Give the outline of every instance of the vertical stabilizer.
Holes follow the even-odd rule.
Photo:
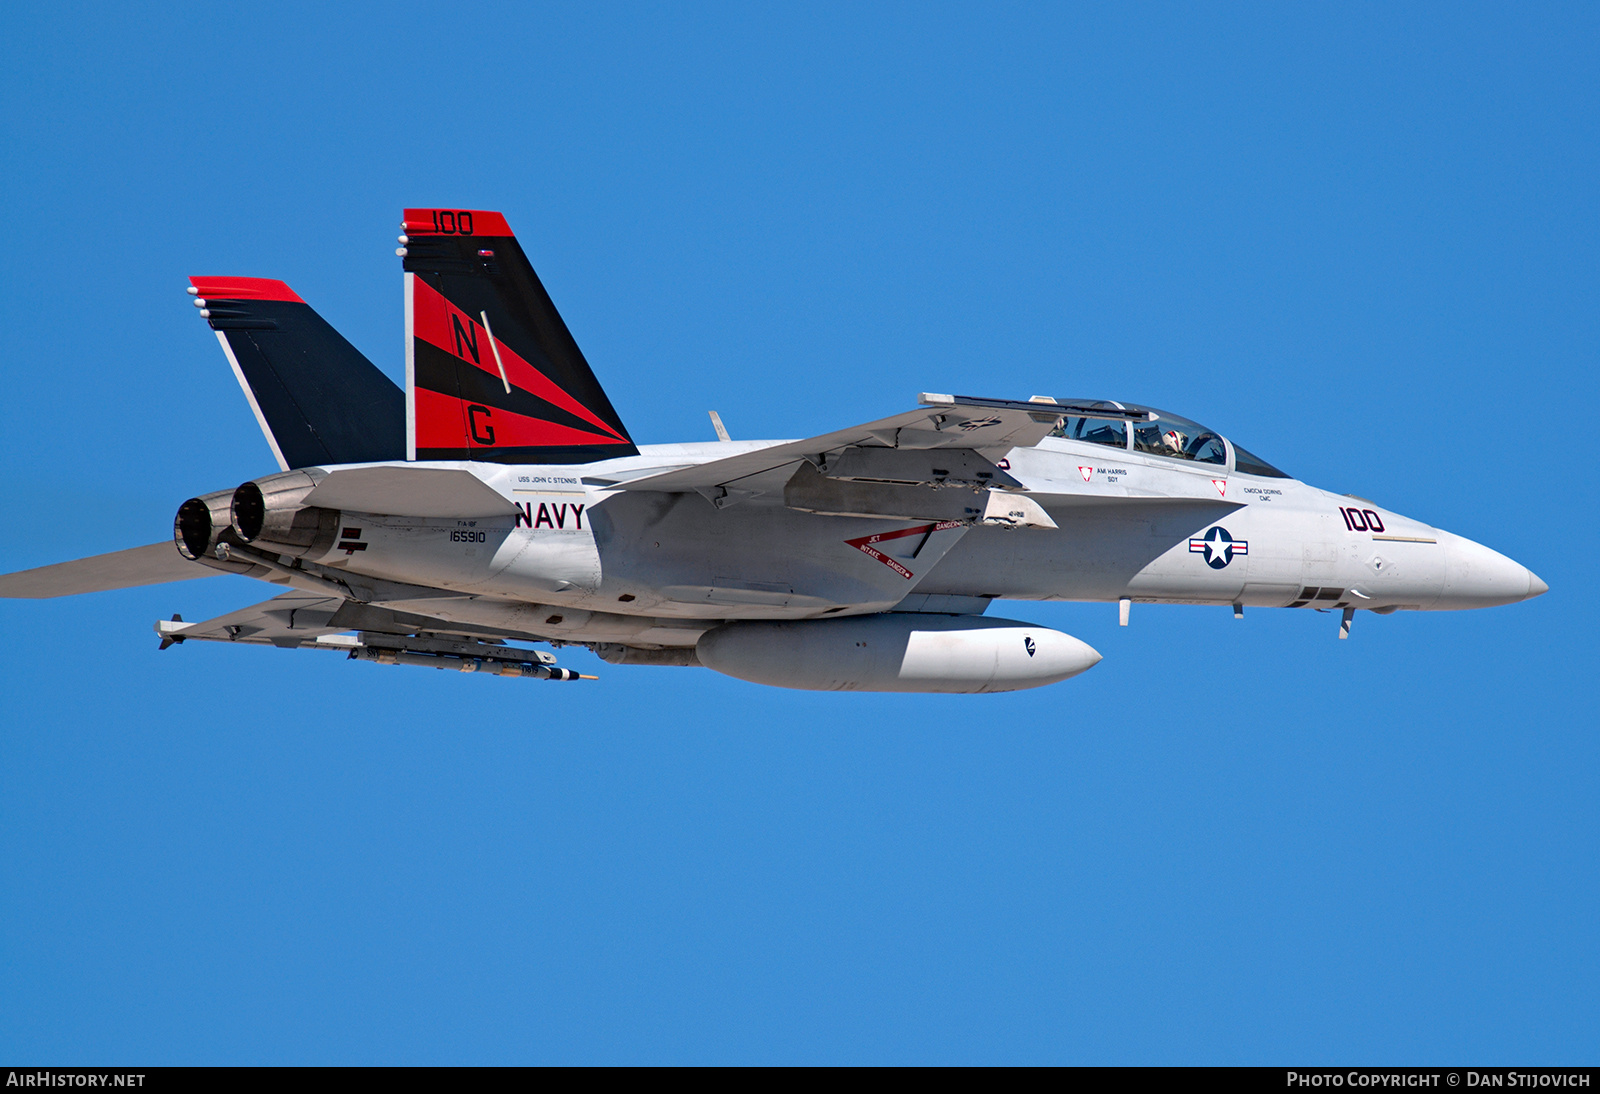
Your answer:
[[[312,466],[402,459],[405,445],[403,395],[399,388],[282,281],[256,278],[192,277],[190,293],[215,333],[282,470]]]
[[[406,209],[401,254],[404,260],[406,304],[408,458],[424,460],[474,460],[513,463],[578,463],[637,454],[637,449],[502,215],[487,211]]]

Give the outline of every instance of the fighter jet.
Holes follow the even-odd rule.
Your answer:
[[[1134,602],[1337,611],[1343,639],[1356,613],[1469,609],[1516,603],[1548,590],[1530,570],[1482,545],[1357,498],[1302,483],[1214,430],[1162,409],[1111,400],[1044,396],[1018,399],[922,393],[913,409],[803,440],[733,441],[713,411],[716,441],[636,445],[500,213],[472,210],[406,209],[398,253],[403,265],[407,351],[403,392],[280,280],[196,276],[187,291],[216,336],[276,459],[277,472],[181,502],[172,541],[1,576],[0,596],[55,597],[236,572],[279,587],[275,598],[206,622],[158,621],[161,648],[198,640],[342,653],[353,660],[552,680],[580,678],[530,643],[583,646],[616,665],[701,666],[754,683],[801,689],[906,692],[1000,692],[1052,684],[1090,669],[1102,655],[1067,633],[988,613],[995,600],[1116,602],[1124,626]]]

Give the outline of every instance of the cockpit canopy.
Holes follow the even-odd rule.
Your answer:
[[[1223,466],[1228,464],[1228,449],[1232,447],[1235,470],[1242,473],[1278,478],[1289,478],[1286,474],[1215,432],[1190,420],[1168,412],[1133,404],[1100,400],[1062,399],[1057,403],[1085,410],[1102,409],[1114,412],[1149,413],[1150,420],[1133,422],[1090,416],[1068,416],[1052,435],[1065,439],[1085,442],[1162,457]]]

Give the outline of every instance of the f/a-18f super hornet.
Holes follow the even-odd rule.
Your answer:
[[[732,441],[713,412],[717,441],[636,446],[500,213],[410,208],[400,238],[405,294],[406,388],[402,391],[279,280],[196,276],[187,292],[214,331],[276,458],[279,472],[182,502],[171,541],[0,577],[0,596],[51,597],[238,572],[283,588],[276,598],[206,622],[160,621],[162,648],[194,639],[344,652],[353,659],[547,679],[574,679],[550,654],[514,642],[588,646],[608,663],[705,667],[746,680],[793,689],[989,693],[1039,686],[1080,674],[1101,659],[1089,645],[1056,630],[985,614],[995,599],[1117,602],[1125,625],[1132,601],[1338,611],[1343,639],[1356,611],[1451,610],[1510,604],[1547,591],[1530,570],[1482,545],[1358,499],[1300,483],[1217,432],[1166,411],[1117,401],[1035,396],[1026,400],[925,394],[906,412],[802,440]]]

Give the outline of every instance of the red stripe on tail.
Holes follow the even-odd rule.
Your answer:
[[[428,449],[548,447],[628,444],[623,440],[610,436],[595,434],[504,410],[466,402],[453,396],[418,388],[415,392],[416,424],[416,446],[419,450]]]
[[[494,339],[494,346],[479,320],[458,308],[419,278],[414,282],[413,309],[414,336],[499,379],[499,364],[504,363],[506,380],[515,388],[519,388],[571,413],[601,430],[607,435],[600,443],[627,442],[599,417],[498,339]],[[495,359],[494,347],[499,348],[500,360]]]
[[[405,209],[404,214],[404,231],[409,236],[450,235],[488,237],[509,237],[513,235],[503,215],[498,212],[475,210]]]
[[[233,277],[190,277],[190,281],[201,298],[224,300],[255,300],[305,303],[284,281],[269,279]]]

